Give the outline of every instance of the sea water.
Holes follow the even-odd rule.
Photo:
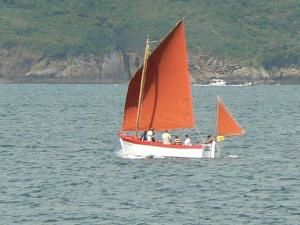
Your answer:
[[[224,102],[247,133],[244,137],[229,138],[219,144],[222,150],[220,159],[131,159],[118,156],[120,146],[117,135],[121,125],[122,115],[127,86],[123,85],[12,85],[0,85],[0,224],[40,224],[202,224],[300,224],[300,86],[197,87],[193,87],[194,112],[198,130],[188,131],[194,143],[208,134],[214,134],[216,97],[219,93]]]

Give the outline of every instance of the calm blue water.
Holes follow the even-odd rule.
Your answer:
[[[214,131],[215,97],[219,93],[225,103],[247,132],[246,137],[229,139],[222,143],[222,158],[214,160],[144,159],[125,159],[118,157],[116,153],[120,148],[117,136],[120,126],[126,89],[126,85],[0,85],[0,224],[131,224],[266,224],[300,224],[300,112],[300,86],[209,87],[193,87],[193,93],[198,127],[204,137]],[[196,135],[191,133],[194,142]]]

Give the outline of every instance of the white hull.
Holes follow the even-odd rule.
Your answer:
[[[217,149],[215,143],[211,144],[205,144],[192,146],[176,145],[165,145],[161,143],[156,143],[138,140],[131,137],[127,137],[121,136],[120,139],[122,150],[127,155],[144,158],[150,157],[159,158],[163,158],[167,157],[174,158],[220,158],[220,153]]]
[[[226,86],[226,82],[224,80],[218,79],[212,79],[209,85],[210,86]]]
[[[226,82],[221,82],[219,83],[210,83],[209,86],[226,86]]]

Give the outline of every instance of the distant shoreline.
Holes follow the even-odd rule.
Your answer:
[[[76,85],[81,84],[87,84],[108,85],[128,85],[129,81],[127,82],[104,82],[86,81],[86,80],[81,82],[77,80],[78,81],[73,81],[63,82],[56,80],[48,81],[42,80],[44,81],[37,81],[39,80],[33,81],[17,81],[4,79],[0,79],[0,85],[11,84],[58,84],[56,85],[65,84],[72,85],[72,84]],[[253,82],[252,81],[250,85],[245,85],[245,82],[239,82],[241,83],[236,82],[232,83],[228,82],[223,86],[246,86],[267,85],[300,85],[300,81],[298,82],[290,82],[286,81],[276,82],[275,81],[261,82],[257,81],[259,82]],[[195,82],[191,82],[191,85],[196,86],[208,86],[212,86],[207,83]],[[217,87],[219,86],[214,86]]]

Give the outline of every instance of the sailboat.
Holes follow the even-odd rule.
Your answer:
[[[188,68],[188,60],[185,36],[185,30],[183,21],[180,21],[150,54],[150,42],[148,37],[147,39],[143,65],[135,74],[129,83],[125,105],[122,127],[119,136],[123,153],[137,157],[152,157],[193,158],[216,158],[220,157],[220,152],[218,149],[216,141],[208,144],[196,144],[191,146],[170,144],[164,144],[160,141],[144,141],[140,139],[139,133],[153,128],[157,132],[163,132],[167,130],[172,130],[195,128],[190,79]],[[218,96],[216,135],[221,136],[241,135],[245,132],[234,119],[225,106]]]

